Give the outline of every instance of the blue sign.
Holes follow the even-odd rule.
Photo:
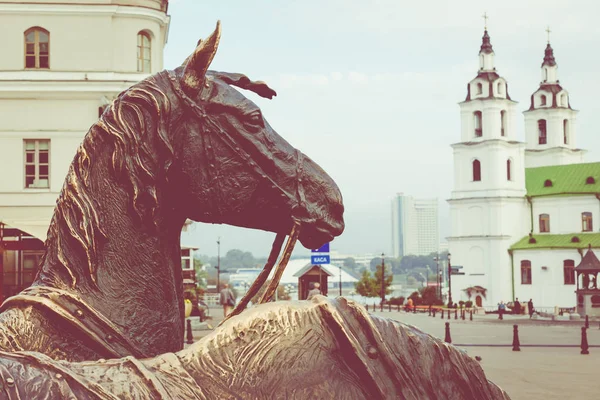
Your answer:
[[[328,264],[330,264],[330,256],[328,255],[312,255],[311,258],[311,263],[315,265]]]
[[[326,243],[318,249],[312,249],[311,252],[316,253],[329,253],[330,250],[329,243]]]

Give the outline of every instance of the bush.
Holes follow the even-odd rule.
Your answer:
[[[461,300],[460,302],[459,300],[459,305],[461,309],[464,305],[465,303],[465,302]]]
[[[404,305],[405,298],[403,297],[392,297],[388,300],[388,304],[395,305]]]
[[[473,306],[473,302],[469,300],[470,301],[466,301],[465,303],[465,307],[470,308]]]
[[[418,291],[414,291],[408,298],[413,300],[413,305],[416,306],[422,304],[422,299]]]

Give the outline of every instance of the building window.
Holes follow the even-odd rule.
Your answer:
[[[532,280],[531,263],[529,260],[522,260],[521,263],[521,284],[532,284]]]
[[[137,71],[144,73],[151,73],[151,39],[149,34],[143,31],[138,33],[137,40]]]
[[[24,33],[25,41],[25,68],[32,69],[49,69],[49,32],[43,28],[35,27],[28,30]]]
[[[506,113],[503,109],[501,112],[501,136],[505,136],[506,117]]]
[[[181,261],[182,269],[185,270],[189,270],[193,269],[192,259],[191,254],[191,249],[181,249]]]
[[[540,105],[545,106],[547,103],[547,99],[545,95],[541,95],[540,98]]]
[[[586,178],[586,184],[595,184],[595,178],[591,176],[590,176]]]
[[[564,260],[563,268],[564,276],[564,284],[567,285],[574,285],[575,283],[575,269],[574,260]]]
[[[500,81],[497,85],[497,90],[498,94],[502,94],[502,84]]]
[[[546,124],[546,120],[542,119],[538,121],[538,140],[539,144],[547,144],[547,135]]]
[[[552,181],[550,179],[546,179],[548,180],[545,180],[544,185],[544,187],[552,187],[553,185]]]
[[[473,176],[473,181],[481,181],[481,168],[480,161],[478,160],[474,160],[472,164]]]
[[[582,231],[585,232],[589,232],[593,231],[593,226],[592,213],[590,212],[583,212],[582,215]]]
[[[49,150],[50,140],[24,140],[25,154],[25,188],[49,188]]]
[[[477,93],[475,94],[480,95],[482,94],[482,89],[483,85],[481,83],[477,83]]]
[[[549,214],[540,214],[539,217],[539,231],[543,233],[544,232],[550,232]]]
[[[482,114],[480,111],[479,111],[474,112],[475,137],[481,137],[482,135]]]
[[[513,180],[511,178],[511,161],[510,159],[506,161],[507,167],[507,180],[509,181]]]
[[[565,119],[563,121],[563,132],[564,144],[567,145],[568,145],[568,140],[569,126],[568,121],[569,120]]]

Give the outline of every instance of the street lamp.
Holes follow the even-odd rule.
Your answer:
[[[442,297],[441,288],[441,279],[439,267],[439,254],[438,252],[436,256],[434,259],[436,263],[436,283],[438,287],[437,294],[438,292],[439,295],[440,301]]]
[[[451,255],[449,252],[447,256],[448,264],[448,301],[449,307],[451,307],[453,303],[452,301],[451,288],[451,271],[452,273],[451,264]]]
[[[381,268],[382,266],[381,277],[381,304],[383,305],[385,301],[385,268],[384,253],[381,254],[382,259],[382,263]]]

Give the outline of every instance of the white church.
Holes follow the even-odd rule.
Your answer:
[[[571,108],[569,93],[560,84],[553,49],[548,41],[541,67],[541,83],[531,96],[529,109],[524,112],[525,142],[518,140],[515,129],[517,119],[516,102],[510,98],[506,80],[498,74],[494,64],[494,52],[486,29],[479,54],[479,70],[476,77],[468,83],[468,95],[461,105],[461,141],[452,145],[454,158],[454,189],[449,200],[451,215],[451,235],[448,239],[452,266],[462,266],[463,275],[453,275],[451,285],[452,301],[469,300],[480,306],[496,306],[500,301],[509,302],[517,298],[522,302],[532,299],[536,307],[575,307],[577,302],[575,291],[577,287],[575,269],[588,247],[600,249],[600,163],[584,163],[585,150],[577,148],[576,123],[577,111]]]

